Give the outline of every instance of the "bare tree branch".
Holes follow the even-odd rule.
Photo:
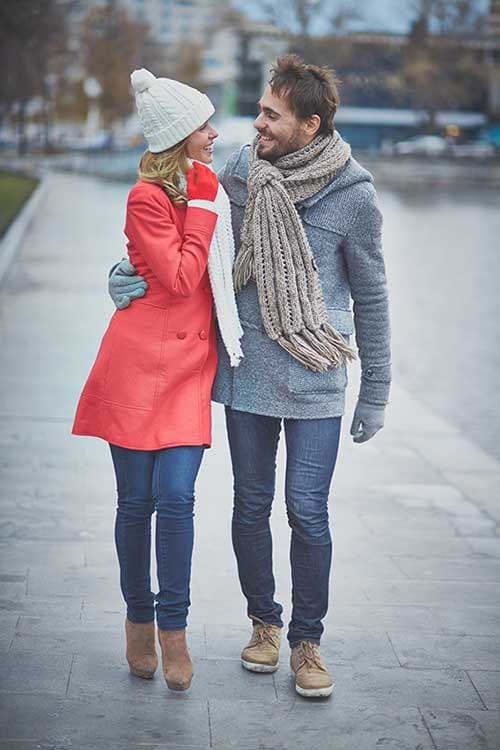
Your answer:
[[[477,0],[412,0],[411,7],[414,20],[421,19],[425,20],[430,31],[443,36],[450,35],[462,35],[476,33],[481,30],[485,20],[485,13],[478,6]]]
[[[345,30],[352,21],[360,19],[360,13],[349,0],[274,0],[257,0],[257,6],[269,22],[286,31],[290,34],[306,38],[313,36],[314,27],[320,21],[324,21],[324,32],[331,32],[332,28],[340,33]]]

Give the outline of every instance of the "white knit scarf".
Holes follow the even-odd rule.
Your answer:
[[[218,214],[217,222],[211,244],[208,261],[208,270],[219,328],[222,340],[229,356],[231,366],[238,366],[240,360],[243,356],[240,343],[243,333],[236,304],[232,273],[235,254],[235,248],[231,220],[231,212],[229,199],[223,187],[220,183],[214,206]]]
[[[229,199],[220,182],[214,205],[214,210],[218,216],[209,252],[208,263],[208,270],[220,334],[229,357],[231,366],[237,367],[243,355],[240,342],[243,332],[239,318],[233,282],[233,267],[235,255],[235,249],[231,218],[231,211]],[[179,181],[179,187],[185,191],[187,186],[186,176],[182,174]],[[188,163],[192,166],[193,160],[188,159]]]

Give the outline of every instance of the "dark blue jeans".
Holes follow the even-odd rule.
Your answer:
[[[190,580],[193,543],[194,487],[204,450],[203,446],[183,446],[154,451],[138,451],[110,445],[117,483],[118,502],[115,527],[115,538],[120,570],[120,585],[127,608],[127,617],[133,622],[142,623],[154,620],[154,595],[151,590],[150,568],[151,560],[151,516],[156,509],[156,556],[159,591],[156,597],[156,616],[158,627],[163,630],[185,629],[190,599]]]
[[[292,648],[301,640],[319,643],[323,630],[322,620],[327,612],[332,549],[328,512],[328,495],[338,452],[341,417],[317,419],[283,419],[287,453],[285,497],[291,536],[290,555],[292,578],[292,615],[288,631],[288,640]],[[272,539],[269,520],[275,491],[276,456],[282,419],[234,410],[226,406],[226,419],[234,476],[234,497],[232,536],[242,591],[247,600],[247,614],[282,627],[282,606],[274,600],[275,588],[272,560]]]

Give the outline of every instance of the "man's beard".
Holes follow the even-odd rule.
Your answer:
[[[258,157],[273,163],[281,157],[299,150],[304,147],[304,145],[300,131],[298,129],[293,132],[289,138],[285,140],[275,141],[271,149],[264,154],[261,155],[259,145],[257,148]]]

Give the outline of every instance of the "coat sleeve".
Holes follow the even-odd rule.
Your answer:
[[[155,195],[134,195],[132,192],[128,199],[125,232],[128,238],[137,248],[146,263],[164,287],[174,296],[185,297],[191,296],[199,284],[207,267],[209,250],[217,219],[217,214],[205,209],[194,207],[187,207],[182,236],[179,232],[165,204]]]
[[[359,398],[363,402],[376,405],[385,405],[388,400],[391,378],[390,328],[387,285],[382,246],[382,217],[375,192],[373,188],[363,197],[356,219],[347,236],[344,247],[344,251],[353,305],[356,340],[361,363],[361,380]]]
[[[237,162],[239,157],[240,151],[232,152],[220,170],[219,170],[217,175],[219,180],[226,192],[228,192],[229,186],[229,182],[231,178],[233,170]]]

